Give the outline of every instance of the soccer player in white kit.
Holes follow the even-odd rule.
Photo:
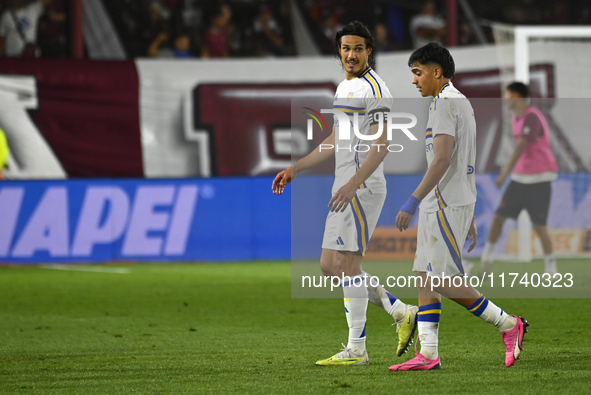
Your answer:
[[[476,193],[474,174],[476,147],[476,126],[473,109],[468,99],[451,84],[455,71],[455,64],[448,50],[438,43],[430,43],[413,52],[408,63],[414,76],[412,81],[423,97],[434,96],[430,106],[426,134],[426,154],[429,167],[422,181],[400,210],[396,219],[396,226],[401,231],[406,230],[420,203],[417,248],[413,269],[422,280],[419,289],[418,331],[421,348],[416,357],[405,363],[391,366],[389,370],[396,371],[441,369],[441,359],[438,352],[438,332],[441,313],[441,294],[465,307],[468,311],[499,328],[506,347],[505,365],[512,366],[519,358],[528,324],[522,317],[507,314],[475,289],[463,282],[461,286],[456,287],[448,281],[440,281],[441,285],[435,286],[437,282],[431,282],[433,278],[465,276],[461,255],[463,246],[469,235],[472,239],[468,252],[476,246],[477,240],[474,212]]]
[[[381,125],[384,132],[374,140],[360,140],[352,130],[348,139],[341,139],[337,116],[331,135],[312,152],[275,177],[272,188],[275,194],[282,194],[285,187],[300,173],[334,156],[336,163],[332,197],[328,205],[331,209],[326,220],[320,264],[323,275],[346,279],[340,285],[343,289],[346,316],[349,328],[348,343],[341,352],[329,358],[317,361],[316,365],[366,365],[369,361],[365,345],[366,335],[366,313],[369,300],[382,308],[396,320],[399,340],[397,354],[401,355],[407,350],[416,330],[416,306],[406,305],[384,289],[380,284],[376,288],[370,284],[370,275],[363,271],[362,263],[386,197],[386,185],[382,163],[387,153],[386,123],[387,117],[385,113],[391,110],[391,95],[384,82],[371,67],[374,41],[369,31],[362,23],[356,21],[349,24],[336,34],[335,43],[347,77],[337,87],[333,108],[346,114],[348,123],[357,118],[360,132],[365,135],[376,134]],[[361,144],[367,145],[368,149],[358,149]]]

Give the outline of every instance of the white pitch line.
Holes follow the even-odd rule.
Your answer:
[[[128,270],[130,269],[109,267],[95,266],[81,266],[67,265],[63,265],[57,264],[59,265],[40,265],[39,267],[48,269],[59,270],[73,271],[94,272],[107,273],[124,274],[128,274],[132,271]]]

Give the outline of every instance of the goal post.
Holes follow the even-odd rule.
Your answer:
[[[515,79],[524,83],[529,84],[529,41],[533,38],[545,38],[549,39],[564,38],[587,38],[591,37],[591,26],[517,26],[514,28],[515,56]]]

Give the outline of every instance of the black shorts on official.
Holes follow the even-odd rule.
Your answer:
[[[517,218],[521,211],[526,208],[533,223],[539,225],[546,225],[550,202],[551,194],[551,182],[545,182],[530,184],[519,183],[515,181],[511,181],[507,189],[504,194],[500,205],[496,212],[497,215],[514,218]]]

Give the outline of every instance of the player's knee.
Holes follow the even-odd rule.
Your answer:
[[[354,259],[352,257],[351,253],[347,253],[345,254],[341,253],[337,253],[336,264],[336,270],[339,276],[341,275],[350,276],[355,276],[361,273],[361,268],[359,263]]]
[[[337,269],[337,262],[336,258],[333,254],[323,253],[320,259],[320,267],[323,275],[328,276],[336,276],[340,275]]]
[[[321,264],[321,270],[323,275],[332,277],[334,276],[338,277],[340,274],[336,268],[332,266],[322,266]]]
[[[418,282],[417,280],[417,287],[419,291],[426,290],[431,288],[431,281],[430,277],[426,275],[424,273],[422,274],[418,274],[419,280]]]

